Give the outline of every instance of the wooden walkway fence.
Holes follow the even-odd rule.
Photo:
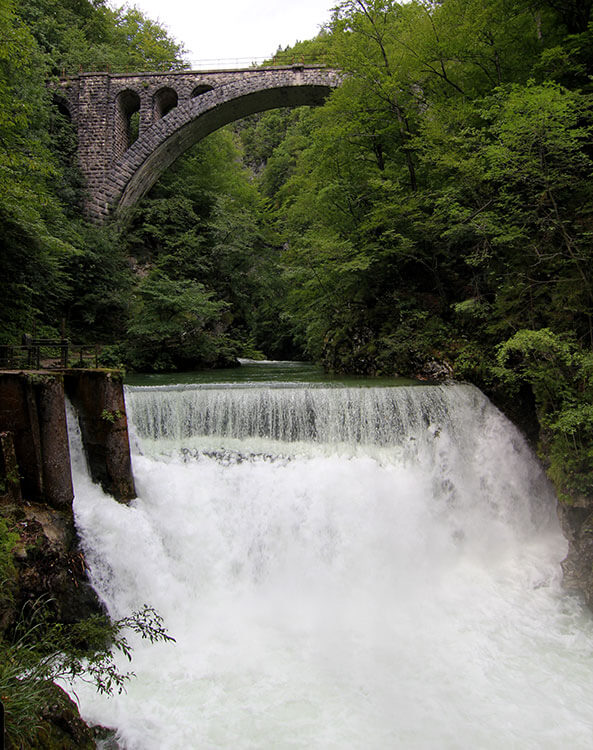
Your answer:
[[[98,368],[101,345],[94,345],[72,344],[66,339],[34,338],[24,334],[21,345],[0,345],[0,369],[10,370],[31,369],[55,369],[73,367],[91,367]]]

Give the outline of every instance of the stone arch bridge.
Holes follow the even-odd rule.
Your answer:
[[[78,132],[79,163],[87,184],[87,216],[97,222],[102,222],[111,214],[133,204],[152,187],[164,170],[192,145],[220,127],[248,115],[274,108],[322,104],[331,90],[341,83],[341,74],[337,71],[316,66],[295,65],[288,67],[260,68],[226,71],[147,73],[124,75],[89,73],[61,80],[56,91],[57,104],[67,110]]]

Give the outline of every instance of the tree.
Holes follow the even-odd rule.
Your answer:
[[[130,339],[130,358],[135,366],[143,370],[176,369],[180,366],[190,369],[194,362],[214,364],[221,358],[216,346],[217,331],[213,330],[213,325],[225,308],[225,304],[214,300],[201,284],[187,280],[173,280],[161,271],[153,271],[141,284],[137,292],[128,329]]]
[[[115,73],[128,71],[163,71],[185,67],[182,57],[184,51],[182,46],[169,37],[165,29],[145,16],[139,9],[124,7],[113,9],[103,0],[23,0],[19,4],[19,14],[29,27],[41,48],[46,54],[52,73],[56,75],[66,74],[77,75],[79,71],[110,71]]]
[[[48,121],[49,98],[44,79],[44,61],[31,35],[15,15],[13,2],[5,2],[0,9],[0,155],[0,291],[5,302],[0,308],[0,341],[13,342],[24,326],[31,329],[34,318],[50,315],[56,308],[66,284],[60,269],[61,261],[75,252],[68,240],[62,209],[52,190],[51,181],[57,175],[57,168],[49,147]]]

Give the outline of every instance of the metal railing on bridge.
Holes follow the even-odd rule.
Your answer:
[[[325,66],[327,62],[320,54],[303,55],[278,52],[275,56],[248,58],[250,57],[224,58],[216,59],[184,60],[189,66],[189,70],[194,71],[209,70],[242,69],[264,67],[283,67],[295,65]]]
[[[286,67],[296,65],[325,67],[330,64],[323,53],[295,54],[288,52],[279,52],[272,56],[261,57],[212,58],[208,59],[181,59],[168,69],[150,71],[154,73],[217,71],[266,67]],[[104,64],[96,63],[88,68],[82,65],[74,65],[61,69],[61,77],[65,78],[85,73],[96,73],[129,74],[135,72],[133,67],[127,66],[114,66],[106,61]]]

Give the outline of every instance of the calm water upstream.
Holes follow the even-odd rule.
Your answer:
[[[386,381],[375,387],[356,380],[325,382],[319,371],[290,363],[248,365],[227,375],[210,373],[198,384],[194,374],[169,380],[161,376],[130,380],[125,397],[133,436],[133,464],[139,498],[129,506],[121,506],[89,481],[74,433],[71,446],[76,459],[76,516],[94,586],[115,618],[149,602],[161,613],[177,644],[135,644],[133,668],[137,675],[124,695],[103,699],[85,685],[75,685],[86,720],[115,728],[120,746],[129,750],[198,749],[322,750],[591,748],[593,744],[593,628],[590,614],[561,588],[560,562],[567,550],[555,516],[555,498],[539,466],[517,431],[475,387],[464,385],[424,386]]]

